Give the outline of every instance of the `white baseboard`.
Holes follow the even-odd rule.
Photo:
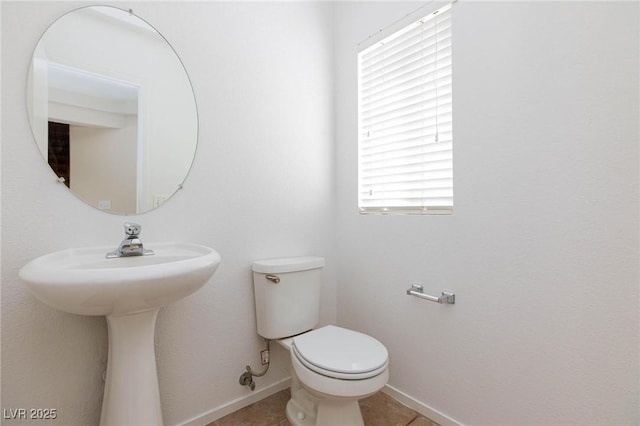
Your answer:
[[[177,426],[203,426],[223,417],[238,410],[268,397],[280,391],[288,388],[291,384],[291,378],[287,377],[262,389],[256,391],[214,408],[208,411],[176,425]]]
[[[416,411],[420,414],[438,423],[443,426],[463,426],[461,423],[444,414],[421,402],[394,387],[387,384],[381,391],[408,407]]]

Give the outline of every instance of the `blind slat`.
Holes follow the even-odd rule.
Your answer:
[[[449,105],[453,101],[449,96],[452,91],[442,88],[445,93],[436,95],[434,94],[428,98],[407,100],[404,104],[397,102],[384,109],[376,111],[371,111],[367,113],[363,112],[361,116],[363,126],[374,126],[395,120],[402,117],[417,113],[438,115],[442,113],[441,109]]]
[[[449,75],[446,71],[450,71],[451,61],[451,55],[435,63],[424,65],[413,70],[406,70],[394,78],[385,78],[385,76],[371,76],[361,82],[361,91],[365,99],[378,95],[382,92],[389,92],[396,88],[396,91],[403,90],[411,85],[421,81],[433,81],[434,78],[440,78]]]
[[[372,153],[376,153],[418,145],[429,145],[444,142],[448,142],[452,140],[452,124],[450,120],[440,125],[437,133],[438,141],[435,141],[436,135],[435,126],[427,126],[423,128],[418,132],[398,132],[389,135],[383,134],[374,138],[371,138],[361,144],[360,151],[361,155],[366,156]],[[361,139],[365,139],[366,135],[361,135]]]
[[[445,74],[444,70],[440,70],[437,74],[436,78],[433,77],[426,81],[423,75],[418,75],[415,79],[404,81],[394,87],[388,86],[382,89],[378,92],[374,92],[366,93],[364,90],[361,97],[362,107],[366,109],[398,101],[410,96],[415,96],[422,93],[431,93],[437,88],[451,84],[452,77],[450,73]],[[451,69],[448,65],[446,70]]]
[[[376,70],[368,70],[368,74],[362,82],[362,87],[367,91],[369,91],[383,80],[387,81],[398,78],[406,79],[405,76],[414,73],[418,73],[424,69],[432,71],[451,61],[452,51],[450,40],[449,43],[439,46],[437,51],[427,53],[420,51],[415,52],[393,63],[385,64],[381,64],[380,68]]]
[[[399,74],[403,74],[419,65],[424,66],[431,67],[440,62],[445,62],[451,55],[451,37],[449,36],[436,46],[417,46],[413,50],[405,52],[402,56],[398,56],[388,61],[383,61],[377,64],[375,68],[371,67],[366,62],[361,65],[368,67],[368,74],[363,82],[364,87],[367,88],[378,78],[383,75],[393,78]]]
[[[419,42],[424,46],[430,46],[434,44],[435,40],[435,21],[432,21],[431,25],[424,25],[416,27],[415,31],[408,33],[408,36],[398,40],[398,42],[385,42],[386,39],[371,47],[372,52],[367,54],[368,50],[361,52],[360,59],[367,62],[373,66],[381,62],[404,54]],[[437,32],[440,36],[438,40],[446,38],[451,32],[451,19],[446,14],[437,21]]]

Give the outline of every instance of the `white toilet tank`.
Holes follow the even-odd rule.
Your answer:
[[[289,258],[255,261],[252,268],[253,272],[254,290],[258,334],[267,339],[278,339],[298,334],[309,330],[315,327],[319,320],[321,277],[321,269],[324,265],[324,257],[295,257]]]

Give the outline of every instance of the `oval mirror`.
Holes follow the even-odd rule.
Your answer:
[[[198,127],[196,104],[191,84],[183,64],[171,46],[151,25],[129,12],[111,6],[90,6],[74,10],[60,17],[45,31],[34,51],[28,77],[27,100],[29,117],[35,140],[42,155],[61,181],[82,200],[99,209],[116,214],[140,214],[159,206],[181,188],[191,166],[197,145]]]

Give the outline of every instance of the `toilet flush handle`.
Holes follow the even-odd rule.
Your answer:
[[[280,278],[278,276],[269,274],[267,276],[266,274],[266,279],[276,284],[277,284],[280,282]]]

